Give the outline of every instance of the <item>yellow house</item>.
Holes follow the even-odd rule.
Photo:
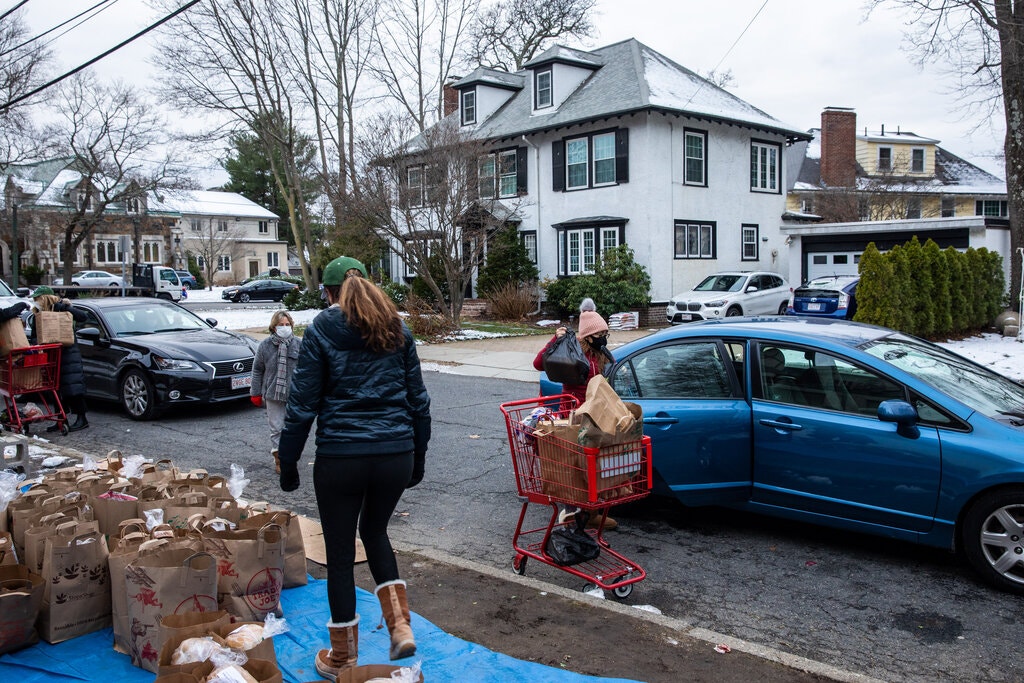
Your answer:
[[[812,141],[795,143],[791,151],[794,180],[787,193],[787,217],[791,220],[835,222],[868,221],[979,216],[994,218],[1008,218],[1005,182],[941,147],[938,140],[900,130],[857,130],[855,111],[846,108],[828,107],[821,114],[821,128],[811,130]]]

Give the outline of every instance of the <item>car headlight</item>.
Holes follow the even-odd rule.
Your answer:
[[[203,369],[195,362],[188,360],[172,359],[155,356],[152,356],[154,363],[159,369],[169,371],[192,372],[203,372]]]
[[[716,301],[705,302],[703,305],[707,308],[719,308],[725,306],[728,300],[714,300]]]

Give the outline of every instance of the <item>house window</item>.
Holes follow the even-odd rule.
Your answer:
[[[425,260],[429,260],[433,252],[438,246],[436,240],[420,239],[424,243],[422,248],[423,252],[421,255]],[[413,258],[405,258],[405,276],[408,278],[416,277],[417,273],[414,267]],[[412,250],[408,245],[413,241],[411,239],[407,244],[405,250],[407,254]]]
[[[498,195],[501,197],[511,197],[516,196],[518,187],[517,162],[517,154],[516,150],[508,150],[498,153],[498,170],[499,174]]]
[[[495,155],[490,154],[480,158],[478,162],[478,194],[479,198],[494,198],[495,194],[496,164]]]
[[[566,189],[588,188],[588,138],[578,138],[566,141]]]
[[[859,197],[857,203],[859,221],[867,221],[871,220],[871,208],[869,199],[865,197]]]
[[[712,222],[676,221],[674,239],[675,244],[674,251],[674,259],[716,259],[716,224]]]
[[[552,106],[552,72],[550,68],[535,72],[535,108],[539,109]]]
[[[941,197],[941,217],[955,217],[955,209],[956,201],[954,197]]]
[[[94,208],[93,198],[91,193],[87,192],[79,192],[77,200],[79,211],[92,211]]]
[[[218,220],[218,232],[228,232],[228,222],[225,220]]]
[[[218,264],[217,271],[230,272],[231,270],[231,255],[218,255]]]
[[[702,186],[706,186],[706,158],[705,154],[706,142],[706,132],[686,130],[684,134],[684,184]]]
[[[149,263],[160,263],[160,242],[143,242],[143,261]]]
[[[279,268],[279,254],[276,252],[267,252],[267,264],[268,268]]]
[[[920,197],[908,198],[906,205],[906,219],[918,219],[922,217],[922,203]]]
[[[520,234],[529,261],[534,264],[537,264],[537,236],[536,232],[524,232]]]
[[[198,219],[190,219],[190,225],[191,231],[196,232],[201,232],[201,221]]]
[[[126,200],[126,212],[130,214],[136,214],[140,212],[140,205],[141,203],[139,197],[131,197]]]
[[[820,254],[816,254],[812,256],[812,261],[814,265],[827,265],[828,261],[827,255]]]
[[[750,158],[751,164],[751,191],[779,193],[779,184],[781,148],[778,144],[752,141]]]
[[[58,242],[57,247],[58,259],[60,263],[64,262],[66,251],[65,244],[62,242]],[[74,254],[73,263],[81,263],[81,249],[76,249]]]
[[[813,214],[813,199],[808,197],[809,198],[801,198],[801,213],[808,214]]]
[[[505,150],[483,156],[478,160],[478,189],[479,197],[483,199],[514,197],[525,193],[526,178],[525,157],[525,150],[520,148]],[[523,164],[520,170],[520,160]]]
[[[559,272],[563,275],[575,275],[592,273],[602,250],[610,249],[619,245],[620,227],[608,227],[594,228],[590,227],[563,231],[565,235],[560,235],[559,242]]]
[[[742,255],[742,261],[756,261],[759,257],[759,226],[755,224],[742,224],[741,229]]]
[[[1006,201],[994,200],[976,200],[976,215],[991,217],[1008,217],[1008,206]]]
[[[892,147],[878,147],[877,170],[879,172],[889,172],[893,170],[892,161]]]
[[[615,136],[614,132],[596,135],[592,138],[594,162],[594,185],[612,184],[616,182],[615,161]]]
[[[258,221],[258,230],[259,234],[269,234],[269,221]]]
[[[407,199],[406,204],[410,207],[419,207],[424,206],[424,172],[425,168],[422,166],[412,166],[407,169]]]
[[[913,173],[925,173],[925,148],[913,148],[911,151],[911,166],[910,171]]]
[[[118,250],[119,240],[98,240],[95,242],[96,250],[96,261],[99,263],[121,263],[123,253]]]
[[[197,267],[201,270],[205,270],[205,260],[204,256],[200,255],[196,255],[194,256]]]
[[[464,90],[461,94],[461,121],[462,125],[468,125],[476,123],[476,95],[475,90]]]
[[[844,254],[840,255],[833,255],[833,265],[848,265],[848,255]]]

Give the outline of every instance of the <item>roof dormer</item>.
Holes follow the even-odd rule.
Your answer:
[[[502,106],[517,92],[524,88],[524,79],[522,75],[479,67],[466,77],[455,82],[452,86],[458,93],[458,111],[461,126],[474,126],[484,121]]]
[[[584,80],[603,65],[602,61],[592,54],[555,45],[524,65],[531,81],[533,114],[542,114],[555,111]]]

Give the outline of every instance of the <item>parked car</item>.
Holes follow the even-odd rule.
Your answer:
[[[123,287],[123,277],[104,271],[90,270],[88,271],[80,271],[72,274],[71,279],[71,286],[86,287]],[[59,278],[54,281],[54,285],[64,285],[64,278]]]
[[[766,272],[720,272],[706,277],[693,290],[673,296],[666,309],[667,320],[671,324],[746,315],[785,315],[791,292],[786,280],[776,273]]]
[[[852,320],[856,312],[856,290],[860,276],[826,276],[813,279],[794,290],[786,311],[786,315],[800,315],[818,317],[828,317]]]
[[[23,287],[20,292],[15,292],[4,280],[0,279],[0,308],[5,308],[20,302],[25,303],[30,306],[34,305],[32,299],[28,298],[27,293]],[[24,297],[22,291],[26,293]]]
[[[1024,595],[1024,386],[934,344],[884,328],[835,319],[774,317],[712,321],[661,331],[614,349],[615,362],[605,373],[618,395],[643,407],[644,433],[651,437],[657,489],[689,505],[723,505],[779,517],[962,551],[969,563],[989,584]],[[557,393],[561,387],[545,382],[541,393]]]
[[[290,275],[277,269],[272,269],[260,273],[254,276],[247,277],[239,283],[243,285],[261,279],[278,279],[287,281],[300,285],[303,281],[301,277]]]
[[[248,399],[256,342],[248,336],[215,328],[216,320],[204,320],[176,304],[155,298],[132,297],[76,299],[72,304],[88,316],[87,322],[74,324],[83,360],[88,397],[119,402],[131,419],[151,420],[164,410],[182,404],[219,402]]]
[[[222,298],[229,301],[246,303],[250,301],[266,300],[275,301],[281,301],[288,292],[299,289],[297,284],[278,279],[262,279],[252,281],[243,285],[225,288],[222,292]]]
[[[183,287],[189,290],[198,289],[198,284],[196,278],[190,271],[184,270],[175,270]]]

